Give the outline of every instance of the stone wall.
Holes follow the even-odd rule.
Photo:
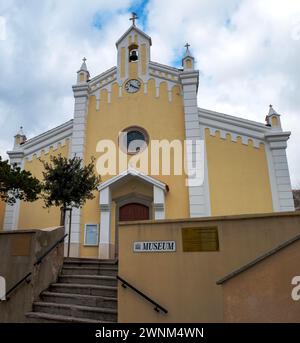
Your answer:
[[[0,302],[0,322],[25,322],[25,314],[31,310],[33,301],[38,299],[40,293],[48,287],[50,283],[55,282],[62,267],[63,261],[63,244],[60,244],[48,254],[41,264],[34,266],[35,261],[60,239],[64,234],[64,227],[53,228],[38,230],[26,230],[4,231],[0,231],[0,276],[4,277],[6,281],[6,292],[26,275],[30,272],[33,274],[27,279],[29,282],[25,282],[13,291],[5,301]]]

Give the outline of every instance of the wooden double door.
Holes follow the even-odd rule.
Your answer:
[[[144,220],[148,220],[149,218],[149,207],[145,205],[138,203],[131,203],[123,205],[119,209],[119,221],[127,221]]]

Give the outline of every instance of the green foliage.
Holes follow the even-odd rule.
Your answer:
[[[41,190],[41,183],[28,171],[23,170],[15,165],[10,165],[8,161],[3,161],[0,155],[0,199],[8,203],[13,204],[16,202],[16,199],[32,202],[38,199],[38,195],[40,194]]]
[[[85,203],[87,199],[93,199],[94,197],[93,191],[95,191],[100,182],[100,178],[94,174],[94,161],[92,160],[90,164],[84,166],[81,159],[77,157],[73,157],[72,159],[68,159],[59,155],[58,157],[52,156],[50,163],[42,161],[45,170],[43,173],[44,180],[43,187],[43,196],[46,207],[59,206],[65,210],[67,207],[80,207]]]

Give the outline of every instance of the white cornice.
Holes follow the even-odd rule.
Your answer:
[[[91,79],[88,84],[89,84],[90,87],[93,86],[109,77],[113,77],[117,72],[117,67],[115,66],[98,75]]]
[[[73,120],[71,120],[57,127],[43,133],[35,137],[30,139],[16,149],[17,150],[7,152],[10,157],[18,153],[22,153],[25,158],[31,159],[34,154],[40,155],[41,150],[45,150],[46,153],[52,145],[54,149],[60,142],[63,146],[65,144],[65,140],[72,137]]]
[[[229,133],[233,133],[236,135],[241,135],[246,141],[249,137],[257,140],[264,141],[265,139],[265,135],[270,133],[272,129],[264,124],[249,120],[240,118],[233,116],[200,108],[198,108],[199,120],[200,124],[206,127],[210,128],[214,130],[222,130]]]
[[[178,77],[180,72],[180,70],[174,67],[169,66],[155,62],[151,61],[149,63],[149,68],[152,69],[156,70],[161,72],[168,73],[170,74]]]
[[[100,191],[129,176],[136,177],[140,179],[145,182],[149,183],[163,190],[163,191],[167,191],[168,189],[167,185],[164,183],[150,176],[140,172],[132,168],[130,168],[102,183],[98,186],[98,190]]]
[[[118,47],[118,46],[122,41],[131,31],[135,31],[144,37],[149,41],[150,47],[152,44],[151,37],[149,36],[137,27],[133,25],[131,26],[130,26],[128,30],[120,37],[116,43],[116,47]]]

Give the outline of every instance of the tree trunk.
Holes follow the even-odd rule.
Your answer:
[[[66,209],[65,207],[61,207],[60,209],[61,213],[60,220],[60,226],[64,226],[65,225],[65,221]]]

